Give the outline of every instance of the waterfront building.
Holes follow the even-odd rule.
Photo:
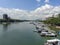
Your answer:
[[[3,19],[8,20],[8,15],[7,14],[3,14]]]

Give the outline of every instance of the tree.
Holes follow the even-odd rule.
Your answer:
[[[60,14],[58,14],[58,18],[60,18]]]

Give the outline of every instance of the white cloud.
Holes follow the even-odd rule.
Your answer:
[[[35,1],[40,2],[42,0],[37,0]]]
[[[49,0],[45,0],[46,3],[49,3]]]
[[[16,9],[12,9],[4,8],[0,8],[0,14],[1,16],[5,13],[9,15],[8,16],[12,17],[10,18],[19,19],[23,19],[24,18],[25,19],[23,16],[25,16],[25,14],[27,19],[27,16],[29,14],[28,11],[24,10]],[[2,17],[0,17],[0,18],[1,18]]]
[[[39,17],[43,19],[45,19],[43,18],[50,17],[54,14],[54,15],[60,13],[60,6],[54,6],[46,4],[43,6],[39,7],[33,11],[32,10],[33,15],[41,16]]]
[[[42,6],[35,9],[36,10],[30,11],[18,9],[16,9],[12,8],[14,9],[2,8],[1,6],[0,11],[0,18],[2,18],[2,15],[5,13],[7,13],[9,17],[10,15],[11,18],[18,19],[42,19],[40,18],[45,19],[46,17],[50,17],[54,14],[55,15],[60,13],[60,6],[54,6],[46,4]]]

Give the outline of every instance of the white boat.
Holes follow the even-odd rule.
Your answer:
[[[57,35],[53,33],[49,32],[41,32],[41,36],[47,36],[52,37],[56,37]]]
[[[47,42],[43,45],[60,45],[60,40],[58,39],[50,39],[52,40],[47,40]]]
[[[36,30],[34,30],[34,32],[39,32]]]
[[[47,32],[41,32],[40,36],[41,35],[42,36],[46,36]]]
[[[53,33],[46,33],[46,36],[56,37],[57,35]]]

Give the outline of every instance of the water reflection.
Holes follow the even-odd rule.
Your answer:
[[[7,31],[8,29],[8,25],[9,27],[10,23],[9,24],[7,23],[5,24],[3,24],[3,31]]]

